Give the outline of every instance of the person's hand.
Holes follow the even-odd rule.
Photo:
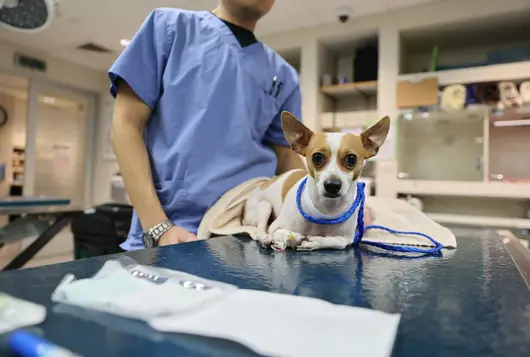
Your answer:
[[[158,246],[162,246],[182,243],[194,241],[198,240],[199,238],[190,232],[181,227],[175,226],[169,230],[160,238],[158,242]]]

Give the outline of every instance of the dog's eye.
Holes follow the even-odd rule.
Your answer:
[[[321,153],[316,153],[312,155],[312,161],[314,165],[319,166],[323,164],[325,159],[324,155]]]
[[[344,161],[348,167],[353,167],[355,166],[357,162],[357,158],[355,155],[351,154],[345,156]]]

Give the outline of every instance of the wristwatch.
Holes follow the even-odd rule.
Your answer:
[[[175,226],[172,222],[168,219],[143,232],[142,237],[142,241],[145,248],[151,248],[157,245],[160,238],[168,231]]]

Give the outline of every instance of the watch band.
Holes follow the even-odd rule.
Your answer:
[[[152,247],[157,245],[159,239],[168,231],[175,226],[171,220],[167,219],[167,220],[161,222],[144,232],[143,236],[144,246],[148,247]]]

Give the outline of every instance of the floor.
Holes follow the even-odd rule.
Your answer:
[[[70,229],[70,226],[67,226],[58,234],[32,259],[23,267],[25,268],[34,267],[70,261],[74,259],[73,248],[73,236]],[[4,267],[11,260],[20,252],[28,246],[34,239],[34,237],[29,237],[19,242],[7,245],[0,249],[0,268]]]

